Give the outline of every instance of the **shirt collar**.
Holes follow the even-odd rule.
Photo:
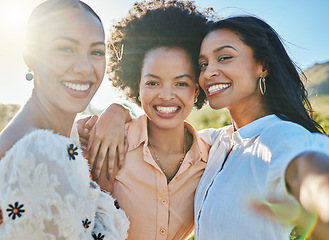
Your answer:
[[[148,142],[147,122],[147,116],[145,115],[141,115],[139,118],[135,119],[130,122],[126,124],[126,134],[128,141],[129,145],[128,147],[128,151],[134,150],[136,148],[142,143],[144,142]],[[135,129],[133,131],[129,131],[129,128]]]
[[[241,143],[242,141],[246,141],[259,135],[265,128],[273,123],[278,121],[279,119],[275,114],[271,114],[258,119],[244,126],[236,131],[232,133],[232,138],[235,143]]]
[[[138,147],[143,143],[149,144],[148,143],[147,120],[147,115],[142,115],[137,119],[132,120],[131,122],[126,124],[126,135],[129,143],[128,150],[129,151],[133,150]],[[207,144],[200,138],[198,133],[193,126],[186,122],[184,122],[184,125],[187,129],[193,136],[193,142],[190,151],[193,157],[192,164],[196,163],[200,159],[206,163],[208,159],[209,145]],[[134,129],[138,129],[138,131],[127,131],[131,127]]]
[[[208,159],[208,155],[210,147],[208,144],[207,144],[200,138],[198,133],[194,127],[187,122],[184,122],[184,125],[188,131],[192,134],[193,138],[193,142],[191,146],[190,151],[193,156],[193,158],[192,163],[194,164],[200,159],[204,162],[206,162],[207,164]]]

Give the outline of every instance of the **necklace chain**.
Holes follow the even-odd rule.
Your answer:
[[[153,153],[154,157],[152,156],[153,158],[156,162],[166,177],[167,179],[167,183],[169,183],[175,176],[179,169],[182,164],[186,154],[186,134],[187,130],[184,126],[184,137],[183,152],[183,156],[180,161],[175,173],[172,177],[168,177],[168,176],[165,170],[162,166],[158,157],[153,146],[150,141],[150,139],[148,139],[148,143],[151,148],[151,149]]]

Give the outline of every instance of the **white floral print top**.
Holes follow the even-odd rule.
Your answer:
[[[126,238],[129,222],[124,212],[120,208],[118,202],[112,198],[109,194],[102,192],[97,184],[89,179],[89,167],[87,162],[82,156],[81,152],[71,139],[54,133],[48,130],[37,130],[21,138],[6,154],[0,162],[0,207],[2,212],[3,222],[0,226],[0,233],[1,239],[59,239],[82,240],[87,239],[118,240]]]

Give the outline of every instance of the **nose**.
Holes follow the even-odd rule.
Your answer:
[[[162,86],[162,87],[159,93],[158,97],[166,101],[173,99],[175,95],[171,86]]]
[[[79,54],[77,58],[73,68],[73,71],[78,74],[80,74],[84,76],[88,76],[94,72],[93,66],[88,56],[83,54]]]
[[[209,63],[205,71],[204,70],[204,74],[205,80],[210,80],[210,79],[219,75],[219,69],[214,65],[216,64],[211,64]]]

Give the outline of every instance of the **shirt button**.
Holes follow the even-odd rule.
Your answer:
[[[163,235],[167,232],[166,231],[163,227],[161,230],[160,228],[160,234]]]
[[[166,199],[162,199],[161,202],[163,205],[167,204],[167,200]]]

